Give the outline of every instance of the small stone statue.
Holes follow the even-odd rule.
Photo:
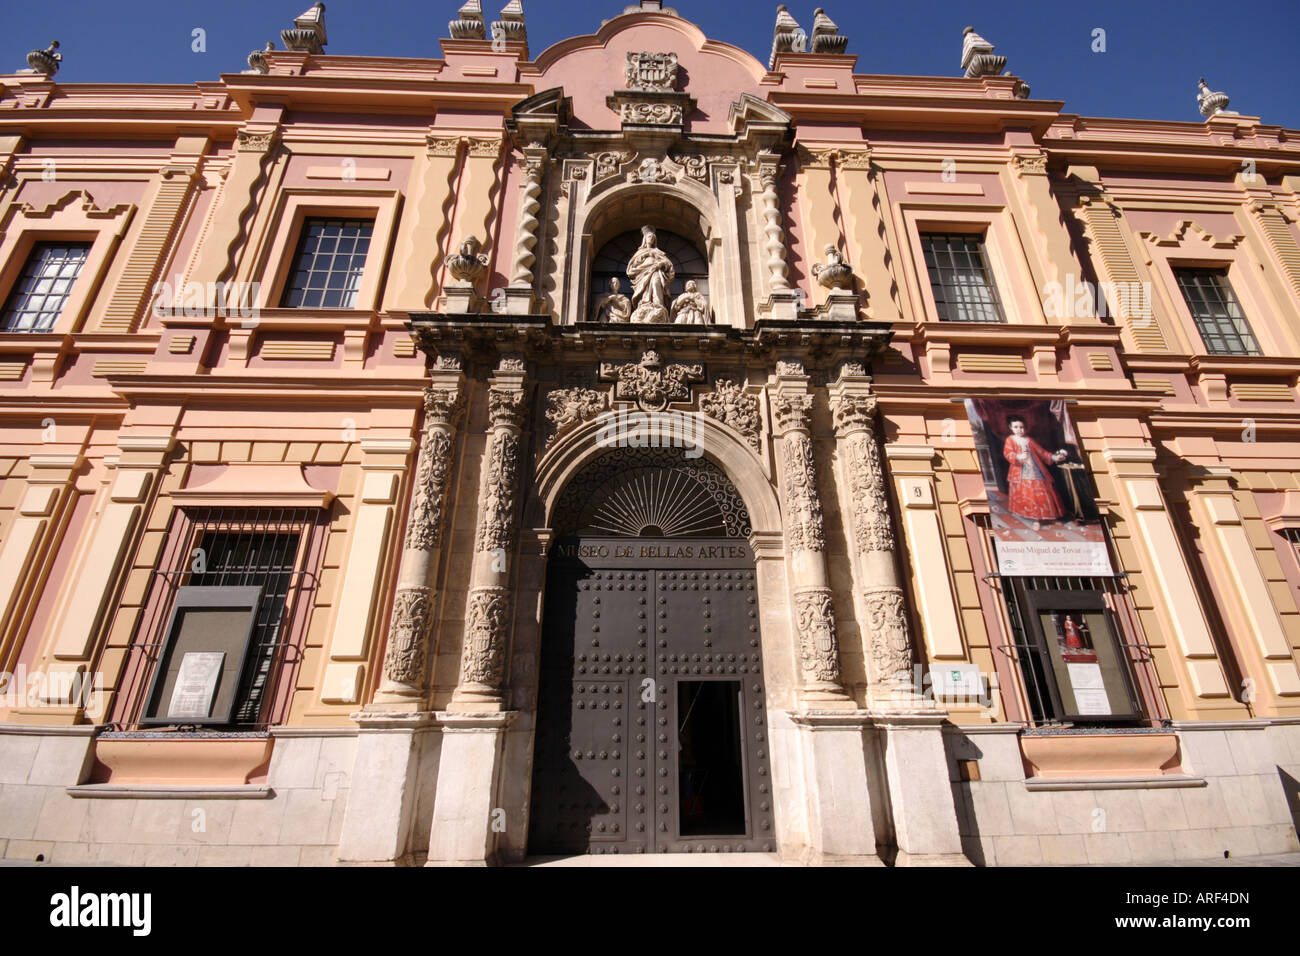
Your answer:
[[[459,281],[472,284],[482,275],[489,262],[489,256],[480,253],[482,245],[475,235],[469,235],[460,245],[458,254],[448,258],[448,266],[454,278]]]
[[[667,297],[668,289],[675,276],[675,269],[670,258],[657,247],[657,236],[654,227],[642,226],[643,243],[628,261],[627,275],[633,286],[632,300],[634,308],[632,322],[643,324],[663,324],[668,322]]]
[[[686,282],[684,292],[678,295],[675,299],[672,306],[672,316],[674,324],[708,324],[708,305],[706,296],[699,292],[697,283],[694,279]]]
[[[56,52],[60,45],[57,40],[52,42],[46,50],[32,50],[25,56],[30,69],[21,72],[31,74],[43,74],[50,77],[57,73],[63,55]]]
[[[626,323],[630,321],[632,308],[629,298],[621,292],[621,281],[616,277],[611,277],[608,284],[609,292],[598,299],[596,303],[596,321],[611,323]]]
[[[1210,90],[1203,76],[1199,81],[1199,90],[1197,98],[1198,107],[1201,114],[1208,119],[1220,114],[1231,115],[1236,115],[1234,111],[1226,110],[1229,103],[1229,98],[1227,94]]]
[[[832,290],[843,290],[852,291],[853,285],[853,274],[850,265],[844,261],[843,257],[834,244],[827,244],[824,251],[827,259],[826,265],[814,264],[812,268],[812,273],[823,287]]]

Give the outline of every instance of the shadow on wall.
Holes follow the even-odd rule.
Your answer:
[[[984,849],[974,805],[972,781],[964,771],[964,767],[977,766],[984,754],[969,737],[945,733],[944,738],[963,853],[972,864],[978,867],[990,865],[984,854]]]
[[[1296,831],[1298,837],[1300,837],[1300,782],[1279,766],[1278,772],[1284,791],[1293,826]]]

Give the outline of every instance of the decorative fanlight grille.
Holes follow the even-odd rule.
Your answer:
[[[553,522],[558,533],[619,537],[749,537],[750,520],[743,501],[728,478],[713,464],[702,459],[687,459],[679,449],[622,449],[604,456],[587,467],[568,487],[557,507]]]

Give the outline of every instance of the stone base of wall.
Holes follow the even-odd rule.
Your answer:
[[[1095,777],[1075,780],[1027,779],[1019,739],[1020,726],[949,727],[945,735],[964,851],[976,865],[1063,865],[1147,863],[1274,854],[1300,850],[1300,796],[1300,721],[1262,719],[1236,723],[1174,723],[1182,756],[1180,773],[1145,780]],[[979,780],[964,780],[958,761],[977,761]]]
[[[11,726],[0,728],[0,854],[4,859],[70,864],[104,864],[154,866],[333,866],[353,769],[356,742],[354,734],[295,730],[273,734],[275,742],[265,784],[191,792],[173,789],[165,795],[130,796],[134,787],[82,786],[90,771],[92,739],[89,728],[39,728]]]

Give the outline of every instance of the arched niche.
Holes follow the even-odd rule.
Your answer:
[[[679,236],[696,247],[708,263],[708,299],[714,324],[742,326],[737,307],[740,300],[739,241],[736,230],[720,228],[721,213],[717,198],[706,186],[684,176],[677,182],[653,183],[621,182],[598,188],[575,218],[571,250],[566,263],[568,296],[565,310],[568,322],[595,321],[589,307],[595,295],[592,272],[596,254],[617,236],[649,226]]]

